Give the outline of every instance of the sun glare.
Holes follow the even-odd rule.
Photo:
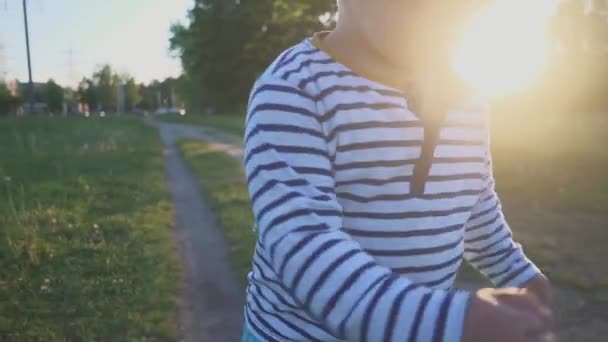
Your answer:
[[[465,30],[452,61],[452,65],[462,78],[484,96],[491,97],[503,95],[523,89],[533,81],[542,71],[547,62],[550,43],[547,30],[548,20],[555,9],[558,0],[495,0],[494,3],[479,13]]]

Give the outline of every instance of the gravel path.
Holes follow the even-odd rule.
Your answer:
[[[235,156],[239,156],[239,150],[223,143],[221,137],[208,134],[199,128],[170,124],[147,120],[148,123],[157,127],[165,145],[166,179],[174,204],[176,219],[175,233],[177,248],[181,255],[184,268],[185,281],[182,287],[181,298],[182,303],[178,318],[178,330],[184,342],[226,342],[239,341],[243,322],[244,292],[231,271],[228,259],[228,248],[221,229],[217,225],[213,214],[199,191],[199,183],[187,167],[176,146],[177,141],[185,138],[202,140],[217,144],[218,147]]]

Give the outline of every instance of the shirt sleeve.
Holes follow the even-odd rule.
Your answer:
[[[495,183],[492,171],[491,158],[488,145],[486,156],[486,162],[484,168],[484,189],[477,204],[474,208],[465,228],[465,250],[464,257],[470,264],[491,281],[496,287],[519,287],[541,272],[525,255],[521,246],[513,240],[512,232],[502,212],[502,206],[495,190]]]
[[[323,116],[318,113],[315,99],[298,88],[282,80],[264,76],[256,84],[250,98],[245,139],[245,165],[252,205],[258,229],[258,243],[264,250],[271,266],[283,285],[306,311],[327,330],[339,338],[354,341],[460,341],[469,294],[461,291],[435,291],[417,286],[407,279],[380,265],[342,230],[342,209],[336,198],[331,158],[322,125]]]

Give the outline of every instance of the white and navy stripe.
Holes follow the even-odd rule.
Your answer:
[[[416,165],[420,160],[426,132],[419,118],[408,109],[407,101],[401,92],[360,77],[306,40],[282,54],[257,82],[250,97],[245,138],[245,165],[252,206],[258,229],[258,239],[247,293],[246,320],[253,333],[269,341],[459,341],[469,294],[450,289],[463,256],[499,286],[517,286],[539,272],[513,241],[495,192],[489,159],[486,112],[473,108],[456,109],[449,113],[439,131],[421,193],[412,192]]]

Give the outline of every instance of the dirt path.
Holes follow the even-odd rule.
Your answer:
[[[153,121],[147,121],[158,127],[167,148],[167,180],[176,204],[177,225],[176,230],[178,243],[186,264],[186,286],[184,294],[185,307],[180,318],[181,326],[186,341],[238,341],[239,338],[243,295],[237,286],[226,259],[226,246],[220,229],[215,226],[213,217],[198,191],[198,183],[189,172],[175,147],[175,143],[181,139],[191,139],[204,141],[242,161],[242,151],[239,138],[203,127]],[[600,299],[573,288],[554,284],[559,336],[562,341],[592,342],[603,341],[608,334],[608,303],[605,298]],[[456,283],[456,287],[471,290],[484,286],[490,286],[487,282],[474,274],[462,274]],[[516,210],[512,216],[514,220],[518,220],[520,215],[525,215],[526,211]],[[530,226],[542,226],[551,225],[549,220],[542,220]]]
[[[177,141],[185,138],[217,143],[218,147],[235,156],[239,156],[239,150],[223,143],[221,137],[211,135],[198,128],[164,123],[148,120],[147,122],[157,127],[165,145],[166,179],[175,206],[176,224],[175,230],[177,246],[184,264],[185,278],[181,296],[182,304],[178,319],[178,330],[184,342],[228,342],[239,341],[242,330],[244,298],[244,291],[237,283],[235,276],[230,270],[228,259],[228,249],[222,231],[217,225],[212,213],[199,191],[199,183],[187,167],[176,146]]]

